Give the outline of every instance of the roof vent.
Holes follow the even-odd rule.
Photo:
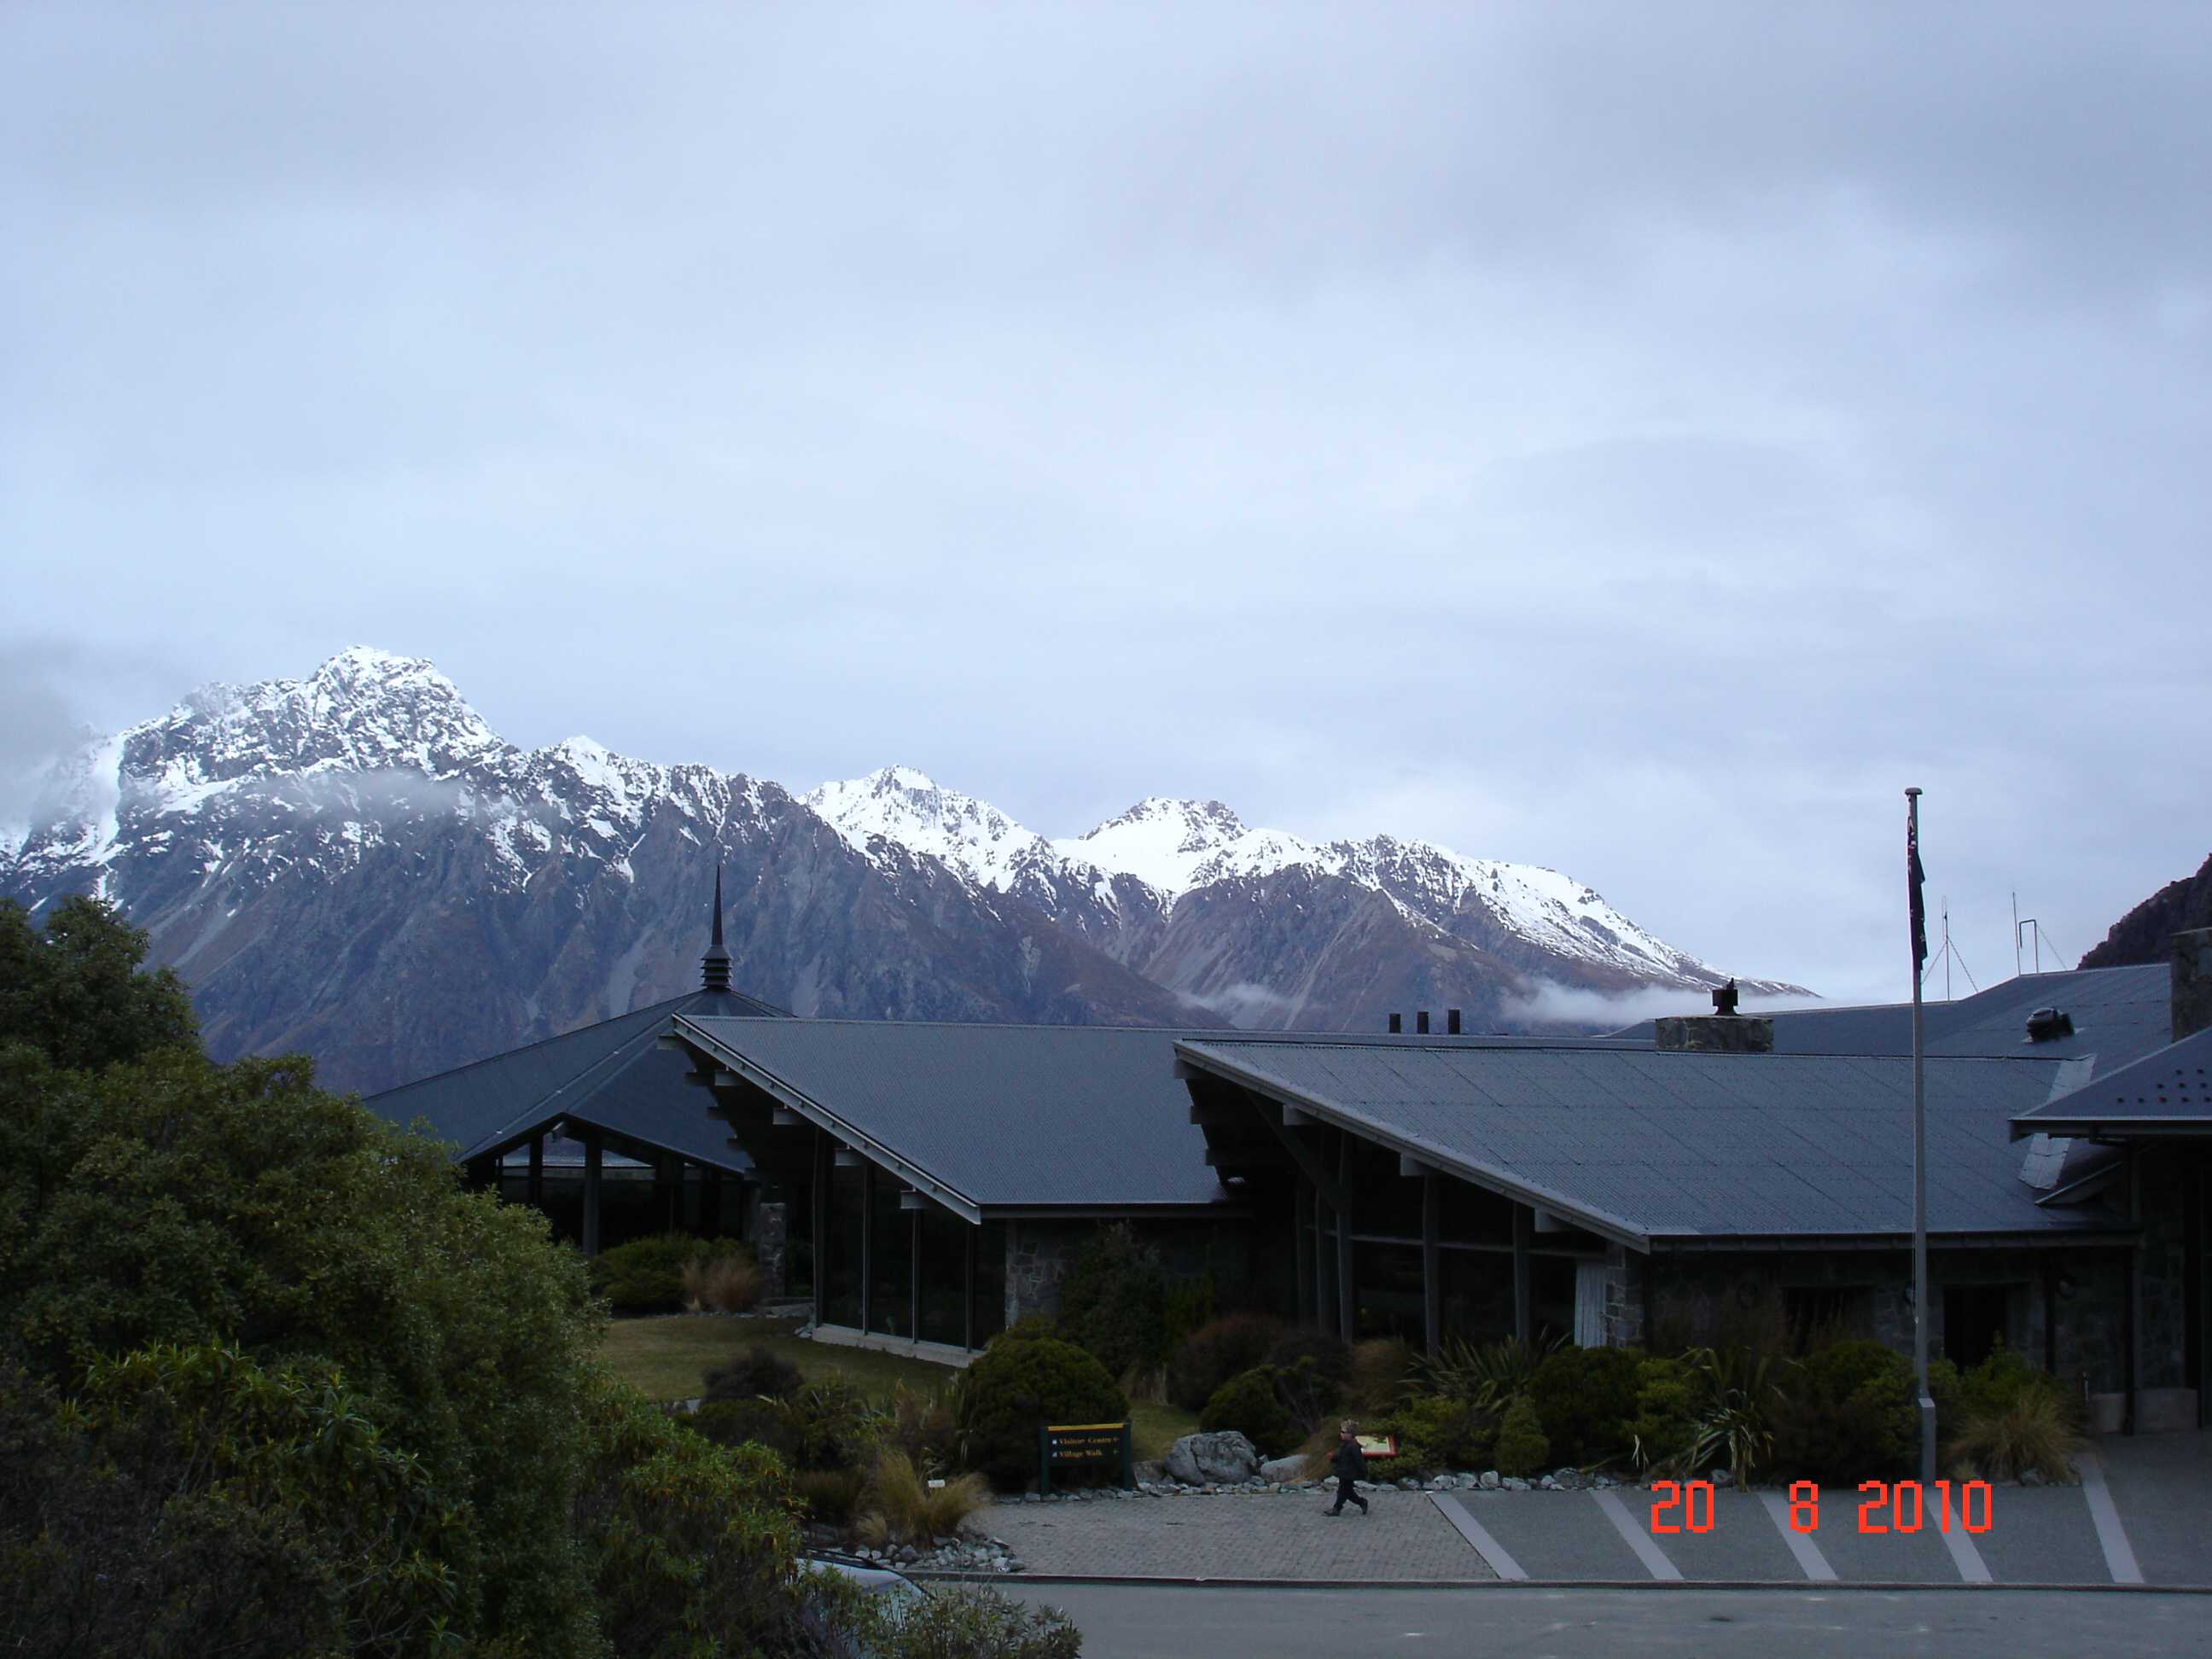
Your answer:
[[[2075,1029],[2069,1015],[2056,1008],[2042,1008],[2033,1012],[2027,1022],[2027,1039],[2033,1042],[2043,1042],[2072,1036]]]
[[[1738,1014],[1739,994],[1735,981],[1732,976],[1724,985],[1713,988],[1711,993],[1713,1002],[1713,1012],[1715,1016],[1733,1017]]]
[[[1430,1012],[1426,1010],[1419,1010],[1416,1015],[1416,1034],[1428,1034],[1430,1030]]]
[[[1446,1011],[1446,1030],[1448,1035],[1456,1036],[1461,1035],[1462,1030],[1462,1011],[1457,1008],[1450,1008]]]
[[[1402,1018],[1401,1013],[1394,1012],[1389,1014],[1388,1031],[1391,1034],[1402,1034]]]

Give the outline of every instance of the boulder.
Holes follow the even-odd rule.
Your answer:
[[[1237,1431],[1190,1434],[1176,1440],[1162,1463],[1168,1474],[1188,1485],[1240,1484],[1258,1472],[1259,1458],[1251,1440]]]
[[[1304,1479],[1305,1459],[1300,1455],[1266,1461],[1260,1465],[1259,1474],[1269,1482],[1294,1482]]]
[[[1501,1488],[1503,1482],[1498,1472],[1494,1469],[1483,1472],[1480,1478],[1480,1485],[1483,1489],[1494,1491]]]

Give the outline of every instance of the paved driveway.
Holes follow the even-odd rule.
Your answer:
[[[1680,1511],[1654,1516],[1653,1494],[1636,1488],[1548,1492],[1375,1491],[1371,1516],[1326,1517],[1320,1492],[1264,1492],[1007,1505],[988,1511],[987,1527],[1008,1542],[1032,1576],[1375,1583],[1712,1583],[1960,1586],[2034,1584],[2212,1586],[2212,1533],[2203,1522],[2212,1494],[2212,1433],[2107,1439],[2086,1463],[2084,1485],[2070,1487],[1997,1486],[1971,1533],[1956,1513],[1944,1528],[1931,1500],[1910,1531],[1891,1508],[1862,1516],[1857,1492],[1824,1492],[1815,1529],[1797,1531],[1784,1494],[1718,1492],[1699,1531],[1654,1532]]]

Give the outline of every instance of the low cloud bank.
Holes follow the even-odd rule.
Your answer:
[[[1705,988],[1652,987],[1620,992],[1607,992],[1539,980],[1531,993],[1504,998],[1499,1009],[1505,1021],[1523,1025],[1577,1025],[1608,1032],[1640,1021],[1661,1017],[1711,1013],[1711,993]],[[1820,999],[1810,997],[1745,997],[1739,1011],[1748,1013],[1820,1006]]]

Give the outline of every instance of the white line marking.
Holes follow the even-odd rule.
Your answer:
[[[2079,1459],[2083,1491],[2109,1572],[2115,1583],[2141,1584],[2145,1582],[2105,1480],[2101,1461],[2094,1453],[2084,1452]]]
[[[1526,1582],[1528,1574],[1493,1536],[1469,1513],[1457,1495],[1431,1492],[1432,1501],[1483,1559],[1501,1580]]]
[[[1795,1530],[1790,1523],[1788,1502],[1778,1492],[1763,1492],[1758,1494],[1784,1540],[1808,1581],[1838,1582],[1838,1574],[1820,1550],[1810,1534]]]
[[[1656,1580],[1682,1581],[1683,1575],[1667,1557],[1653,1540],[1639,1528],[1619,1498],[1612,1491],[1601,1489],[1591,1492],[1599,1506]]]
[[[1969,1534],[1964,1531],[1962,1515],[1954,1518],[1954,1524],[1948,1530],[1942,1528],[1939,1521],[1936,1529],[1949,1552],[1963,1582],[1972,1583],[1989,1583],[1993,1582],[1991,1574]]]

